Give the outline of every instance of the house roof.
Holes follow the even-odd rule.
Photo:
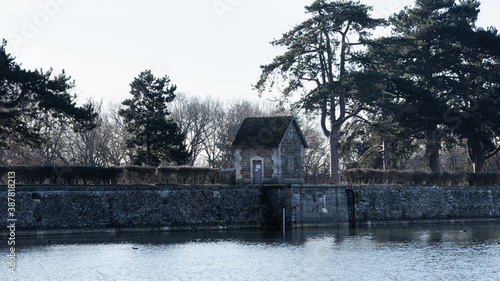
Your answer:
[[[307,147],[307,143],[294,117],[292,116],[281,116],[277,117],[253,117],[244,119],[230,147],[239,147],[237,148],[262,146],[267,147],[279,147],[279,146],[287,131],[290,125],[295,126],[298,132],[304,147]]]

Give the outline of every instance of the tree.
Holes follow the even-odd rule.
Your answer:
[[[469,159],[474,173],[482,172],[485,162],[500,151],[500,100],[500,37],[495,29],[491,28],[488,30],[468,28],[461,30],[458,34],[463,51],[461,55],[462,62],[450,69],[450,86],[447,92],[449,109],[445,113],[444,117],[451,132],[466,144]]]
[[[177,96],[173,103],[172,116],[175,121],[179,124],[182,134],[186,136],[187,145],[191,153],[191,157],[189,161],[189,165],[193,165],[197,164],[206,165],[213,168],[213,158],[210,162],[210,157],[207,153],[207,147],[212,147],[215,145],[212,140],[218,131],[223,130],[222,124],[220,124],[218,116],[224,115],[224,107],[221,101],[208,97],[201,101],[198,97],[190,97],[182,94]],[[206,158],[208,163],[203,162],[203,158]]]
[[[75,132],[70,128],[54,124],[47,136],[47,141],[40,145],[40,147],[34,148],[21,143],[14,146],[10,146],[7,151],[0,149],[0,165],[28,165],[37,166],[42,165],[63,166],[119,166],[130,162],[131,150],[126,147],[126,140],[129,135],[125,130],[122,118],[118,114],[117,106],[112,105],[106,113],[101,112],[101,103],[96,103],[90,100],[99,113],[99,122],[95,128],[89,131],[81,132]]]
[[[52,76],[52,70],[45,72],[41,70],[30,71],[21,68],[10,54],[6,53],[6,40],[0,46],[0,146],[9,147],[17,143],[21,143],[36,147],[44,143],[54,126],[70,126],[76,131],[86,131],[95,127],[98,115],[90,103],[80,107],[75,104],[76,97],[68,92],[74,87],[74,83],[63,71],[60,75]]]
[[[361,44],[352,41],[359,40],[363,42],[370,34],[366,31],[384,24],[384,20],[371,18],[368,13],[372,8],[354,1],[340,1],[332,2],[324,0],[317,0],[305,8],[312,17],[283,35],[281,39],[272,41],[271,45],[288,47],[286,53],[276,57],[270,64],[262,66],[262,73],[260,79],[254,87],[261,93],[267,88],[272,87],[275,82],[280,82],[279,78],[285,81],[286,86],[282,94],[285,99],[289,98],[292,94],[302,89],[308,89],[303,92],[300,106],[310,111],[320,110],[321,114],[321,125],[323,133],[329,138],[330,148],[330,171],[334,182],[339,182],[338,134],[341,127],[344,122],[361,111],[362,107],[354,104],[352,98],[346,88],[347,67],[352,46]]]
[[[303,118],[297,118],[302,132],[308,144],[308,148],[304,152],[304,161],[303,165],[305,178],[306,183],[322,183],[327,181],[330,168],[330,160],[327,154],[324,152],[328,150],[328,141],[324,138],[320,128],[316,121],[318,120]]]
[[[115,107],[110,107],[106,113],[101,112],[102,102],[92,102],[98,110],[100,117],[100,122],[97,127],[90,131],[76,133],[65,130],[64,135],[65,142],[63,147],[59,148],[66,154],[65,158],[69,161],[68,165],[89,166],[119,166],[129,162],[130,149],[126,147],[126,139],[129,137],[124,127],[122,118],[119,116]]]
[[[406,111],[397,103],[398,99],[397,93],[393,92],[398,81],[394,81],[401,72],[391,72],[393,65],[385,62],[391,61],[393,53],[387,50],[388,44],[383,44],[380,39],[366,41],[369,48],[367,52],[361,52],[355,55],[354,59],[360,66],[359,70],[350,72],[351,90],[359,103],[363,104],[363,114],[355,117],[355,121],[351,121],[349,126],[355,129],[343,130],[350,142],[343,143],[344,151],[351,145],[350,141],[362,143],[353,146],[357,147],[358,159],[353,165],[358,165],[362,159],[364,163],[378,155],[374,153],[379,151],[381,158],[381,165],[384,170],[403,167],[406,159],[415,151],[415,140],[411,137],[415,127],[422,124],[410,125],[400,121],[400,116],[406,116]],[[373,162],[367,166],[373,168],[381,166]]]
[[[499,151],[492,141],[498,134],[498,109],[499,102],[493,93],[498,92],[498,68],[499,40],[495,30],[485,31],[474,26],[479,12],[479,1],[474,0],[457,2],[453,0],[436,1],[430,0],[417,0],[413,8],[407,7],[390,18],[393,28],[392,36],[375,41],[370,45],[375,68],[386,75],[387,83],[385,91],[387,99],[384,107],[402,127],[410,129],[408,135],[424,141],[430,169],[435,172],[440,172],[440,152],[443,143],[450,145],[455,139],[466,138],[470,156],[475,171],[480,171],[485,160]],[[477,101],[484,100],[488,97],[488,103],[482,103],[479,109]]]
[[[109,108],[108,113],[104,116],[102,125],[101,125],[103,133],[107,134],[101,138],[106,139],[107,143],[106,147],[107,151],[106,156],[106,160],[107,166],[119,166],[125,163],[129,163],[133,157],[133,152],[126,144],[126,140],[130,138],[130,134],[127,130],[122,118],[120,117],[119,112],[119,104],[112,104]]]
[[[131,133],[131,138],[127,140],[127,145],[131,148],[135,148],[133,163],[139,165],[149,165],[156,166],[162,163],[167,164],[173,163],[178,164],[183,164],[189,159],[190,155],[184,144],[184,137],[180,132],[178,125],[172,119],[168,119],[169,113],[167,104],[174,100],[176,87],[175,85],[170,85],[170,80],[168,76],[161,78],[155,78],[149,69],[139,74],[130,85],[131,89],[130,93],[133,97],[122,102],[125,107],[119,111],[119,115],[123,117],[126,125],[127,131]]]
[[[218,99],[207,97],[202,100],[196,97],[187,97],[181,94],[176,97],[172,104],[172,116],[178,124],[186,138],[191,156],[188,164],[192,165],[196,164],[220,169],[223,168],[234,167],[234,151],[229,147],[233,140],[243,119],[247,117],[264,116],[271,115],[272,108],[270,104],[263,105],[242,100],[227,101],[223,102]]]

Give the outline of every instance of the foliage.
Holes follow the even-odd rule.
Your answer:
[[[2,174],[1,180],[6,183],[6,178],[7,172],[14,171],[16,176],[16,180],[17,184],[36,185],[56,184],[61,185],[76,185],[81,184],[85,185],[90,184],[117,184],[119,180],[123,177],[123,168],[117,167],[92,167],[76,166],[72,167],[66,166],[8,166],[10,167],[1,166],[0,171]]]
[[[383,184],[406,185],[434,185],[443,186],[447,185],[454,186],[460,185],[477,186],[494,186],[500,184],[500,173],[475,173],[453,172],[445,172],[441,173],[404,170],[406,171],[392,170],[387,171],[370,169],[350,169],[342,171],[342,173],[348,180],[352,184]]]
[[[215,184],[217,177],[217,171],[216,169],[200,167],[181,166],[179,167],[170,167],[158,167],[157,171],[158,175],[158,179],[160,183],[188,184]]]
[[[156,167],[150,166],[126,166],[124,167],[125,171],[125,178],[128,184],[143,184],[145,183],[152,184],[156,182]]]
[[[177,176],[179,168],[178,166],[161,166],[163,167],[158,167],[157,170],[158,182],[164,184],[177,184],[178,182],[178,176]]]
[[[351,1],[317,1],[306,7],[309,18],[291,29],[270,44],[286,49],[263,69],[255,88],[260,91],[280,89],[279,104],[299,100],[292,108],[301,110],[301,127],[310,147],[304,153],[304,174],[308,179],[329,178],[333,171],[352,168],[406,169],[461,172],[480,171],[495,172],[499,170],[500,130],[500,58],[500,37],[495,28],[481,29],[475,25],[479,10],[479,1],[443,1],[419,0],[390,17],[393,35],[369,41],[367,31],[384,21],[369,18],[370,7]],[[73,183],[112,182],[114,177],[97,179],[98,170],[84,168],[90,166],[145,165],[150,160],[153,166],[178,164],[205,166],[218,169],[234,167],[234,153],[229,147],[244,117],[274,116],[280,114],[268,103],[254,103],[243,100],[224,100],[178,95],[168,77],[155,78],[148,70],[133,80],[131,90],[138,98],[132,97],[121,111],[101,112],[99,101],[77,108],[70,93],[74,84],[64,73],[58,75],[40,70],[26,71],[7,53],[3,42],[0,53],[0,165],[16,167],[23,176],[22,181],[33,183]],[[187,169],[180,177],[178,167],[165,167],[165,179],[157,169],[158,182],[182,183],[195,181]],[[413,175],[413,182],[426,182],[429,176],[424,172]],[[161,130],[172,128],[170,143],[166,146]],[[175,150],[174,155],[181,155],[182,161],[171,155],[170,148]],[[331,165],[331,159],[338,159],[337,167]],[[133,115],[129,110],[133,107],[138,110]],[[31,165],[29,172],[21,165]],[[125,182],[124,175],[117,179]]]
[[[160,167],[142,166],[108,167],[70,166],[0,166],[0,181],[6,185],[8,172],[15,172],[16,183],[26,185],[97,185],[102,184],[106,185],[127,184],[214,184],[217,182],[217,176],[218,170],[209,168],[184,166],[164,166]]]
[[[53,77],[52,70],[45,72],[41,70],[30,71],[21,68],[20,64],[16,63],[11,55],[5,52],[6,40],[0,46],[0,146],[9,147],[17,143],[21,143],[32,146],[39,146],[47,140],[47,134],[54,125],[65,126],[70,126],[76,131],[80,132],[89,130],[95,127],[97,122],[97,114],[91,104],[87,104],[81,107],[76,106],[75,101],[76,96],[71,96],[69,92],[74,86],[74,82],[64,72]]]
[[[383,84],[378,99],[385,102],[381,105],[383,113],[391,115],[399,126],[405,129],[407,137],[424,140],[430,169],[436,172],[440,170],[439,152],[443,142],[449,144],[459,139],[466,139],[475,172],[480,172],[485,159],[497,152],[493,143],[500,127],[497,108],[500,104],[497,95],[500,77],[498,70],[500,49],[500,39],[495,29],[484,30],[475,26],[479,10],[479,0],[461,1],[448,0],[444,1],[418,0],[413,8],[407,7],[390,18],[392,26],[392,36],[378,39],[370,43],[370,51],[366,61],[372,71],[382,75]]]
[[[338,132],[342,124],[361,110],[360,106],[353,103],[353,98],[348,90],[346,65],[349,59],[349,52],[353,45],[358,45],[362,43],[350,43],[356,40],[364,41],[369,34],[367,30],[373,29],[384,24],[384,20],[370,18],[369,12],[372,8],[354,1],[333,1],[318,0],[306,7],[306,12],[312,16],[283,35],[281,39],[270,42],[274,46],[283,46],[288,49],[284,54],[276,57],[270,64],[262,66],[262,73],[260,79],[254,87],[261,93],[266,89],[271,88],[277,83],[284,81],[286,87],[282,90],[283,100],[287,100],[296,92],[303,90],[299,106],[311,112],[320,110],[321,114],[321,122],[323,133],[329,138],[331,159],[330,170],[332,177],[337,178],[339,169],[338,148]],[[327,126],[327,118],[329,122]]]
[[[162,78],[155,78],[149,69],[139,74],[130,85],[131,89],[130,94],[134,97],[126,100],[122,103],[125,107],[118,112],[124,119],[127,131],[132,135],[127,141],[128,146],[135,149],[135,153],[133,157],[133,163],[139,165],[143,164],[156,166],[162,163],[171,163],[180,164],[184,163],[189,159],[190,155],[184,144],[184,138],[176,122],[167,118],[170,114],[166,105],[174,100],[176,87],[175,85],[170,85],[170,79],[166,76]]]

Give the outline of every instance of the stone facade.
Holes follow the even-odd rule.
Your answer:
[[[278,159],[281,159],[280,167],[278,171],[280,178],[281,183],[303,183],[303,168],[304,146],[300,139],[300,134],[297,127],[291,125],[285,134],[278,150]]]
[[[235,153],[236,155],[236,184],[249,184],[253,183],[254,171],[252,168],[252,163],[259,160],[263,162],[262,175],[262,183],[279,183],[278,175],[279,171],[278,152],[277,148],[263,148],[247,149],[236,149]]]
[[[280,118],[277,122],[272,118],[259,118],[247,119],[243,122],[232,146],[235,148],[236,168],[236,184],[268,183],[303,183],[303,161],[304,149],[308,146],[294,117],[290,116],[288,117],[275,117]],[[261,173],[260,182],[256,182],[254,175],[256,171]],[[262,165],[261,170],[255,169],[254,165],[255,161],[259,161]],[[246,126],[245,122],[252,124]]]

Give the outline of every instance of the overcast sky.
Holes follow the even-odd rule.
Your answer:
[[[312,0],[209,0],[177,1],[167,0],[0,0],[0,37],[8,40],[7,51],[16,56],[16,61],[28,69],[42,68],[47,69],[52,67],[57,74],[64,69],[76,82],[76,93],[81,97],[118,103],[129,97],[129,84],[142,70],[151,69],[156,77],[168,75],[179,91],[190,95],[218,97],[222,99],[239,98],[257,98],[258,94],[250,88],[259,79],[260,65],[268,63],[284,50],[270,46],[269,42],[305,19],[304,6],[311,4]],[[373,5],[375,17],[386,17],[408,5],[413,5],[414,0],[361,0],[363,4]],[[499,26],[500,0],[482,0],[478,26]]]

